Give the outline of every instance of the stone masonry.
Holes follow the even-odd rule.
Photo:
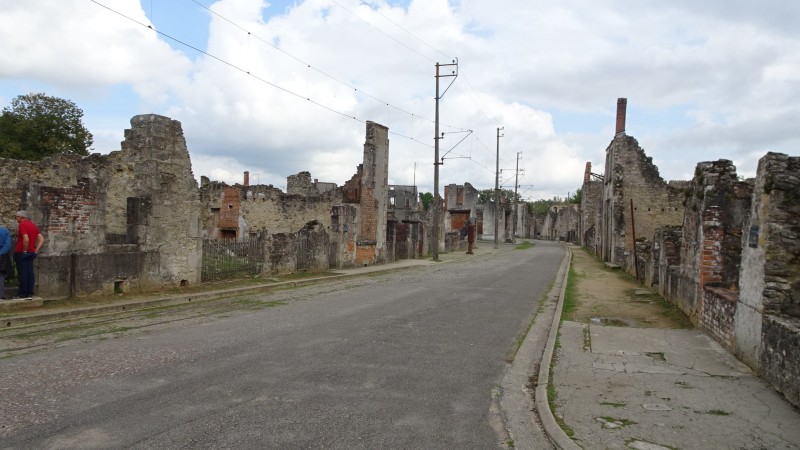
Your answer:
[[[40,161],[2,160],[0,176],[9,181],[0,198],[0,214],[10,221],[15,210],[27,209],[47,240],[37,261],[37,294],[46,298],[154,289],[164,286],[199,282],[199,197],[180,123],[162,116],[140,115],[132,118],[120,150],[106,155],[95,154],[84,157],[60,155]],[[16,224],[4,223],[13,233],[16,229]]]

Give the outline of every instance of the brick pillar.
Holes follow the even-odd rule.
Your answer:
[[[250,186],[249,185],[249,171],[244,171],[244,178],[243,185],[246,187]]]
[[[617,104],[616,125],[616,133],[617,135],[625,132],[626,118],[626,114],[627,98],[618,98]]]
[[[591,173],[591,162],[587,161],[585,166],[584,181],[583,179],[584,184],[589,182],[590,181]]]

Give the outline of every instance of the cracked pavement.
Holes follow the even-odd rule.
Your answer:
[[[574,431],[573,440],[583,448],[634,449],[795,449],[800,448],[800,413],[766,383],[709,337],[698,330],[613,327],[563,321],[560,330],[560,347],[556,352],[552,378],[557,394],[555,415]],[[585,346],[585,334],[588,330],[591,346]]]

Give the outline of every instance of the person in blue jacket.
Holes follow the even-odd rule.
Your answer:
[[[11,259],[10,255],[11,247],[11,239],[9,230],[1,225],[0,226],[0,300],[5,299],[5,278],[12,273]]]

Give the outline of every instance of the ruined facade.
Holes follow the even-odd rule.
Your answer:
[[[151,291],[170,286],[180,286],[202,282],[209,259],[203,251],[207,241],[258,241],[258,260],[245,262],[256,265],[256,275],[382,263],[387,259],[388,171],[388,128],[367,121],[363,160],[354,176],[342,187],[313,180],[307,171],[288,177],[289,193],[270,186],[249,184],[249,173],[245,173],[243,183],[232,186],[202,178],[198,189],[180,123],[159,115],[135,115],[119,151],[82,157],[61,155],[38,161],[1,160],[0,175],[10,182],[0,189],[0,213],[13,234],[17,225],[9,222],[17,210],[27,209],[47,240],[35,263],[37,278],[36,294],[46,299],[102,294]],[[219,254],[232,252],[220,249]]]
[[[557,240],[573,242],[578,242],[578,238],[581,219],[579,204],[561,204],[550,206],[544,218],[541,230],[541,238],[552,240]]]
[[[312,179],[309,171],[287,176],[287,193],[270,185],[249,185],[246,177],[243,185],[230,186],[226,184],[204,180],[200,189],[203,207],[204,236],[211,238],[223,238],[244,239],[248,237],[263,237],[265,241],[265,273],[280,273],[377,264],[384,262],[386,257],[387,216],[389,203],[388,168],[388,128],[373,122],[367,122],[362,164],[358,166],[356,173],[339,189],[335,183],[321,183]]]
[[[578,233],[581,245],[596,254],[600,252],[599,238],[602,231],[601,215],[603,200],[603,176],[592,173],[592,167],[591,162],[587,162],[585,167],[583,183],[581,190],[582,194],[580,208],[581,217],[579,223]]]
[[[656,167],[635,139],[623,133],[617,135],[606,149],[606,159],[603,190],[602,211],[600,225],[602,236],[601,256],[606,261],[619,265],[633,275],[635,271],[633,256],[634,241],[641,237],[652,237],[658,227],[672,225],[681,225],[683,218],[683,194],[687,182],[677,182],[666,183],[660,176]]]
[[[499,242],[503,242],[511,239],[511,229],[513,226],[512,216],[513,210],[505,202],[504,198],[500,197],[500,207],[496,207],[495,202],[491,200],[480,206],[476,212],[480,226],[479,237],[481,239],[494,240],[496,233]],[[497,232],[495,232],[495,217],[497,214]]]
[[[759,161],[749,217],[743,231],[739,294],[733,322],[736,355],[753,367],[757,367],[764,377],[796,405],[800,406],[800,317],[800,157],[789,157],[783,154],[769,153]]]
[[[404,185],[390,185],[389,190],[387,228],[387,247],[388,259],[392,260],[401,259],[413,259],[423,256],[426,229],[424,225],[423,215],[416,186]]]
[[[36,262],[37,294],[46,298],[155,289],[166,286],[199,282],[200,252],[199,197],[180,123],[159,115],[140,115],[132,118],[120,150],[106,155],[95,154],[84,157],[61,155],[38,161],[1,160],[0,176],[9,182],[0,193],[0,215],[8,221],[16,210],[27,209],[47,240]],[[4,223],[13,233],[16,229],[16,224]]]

